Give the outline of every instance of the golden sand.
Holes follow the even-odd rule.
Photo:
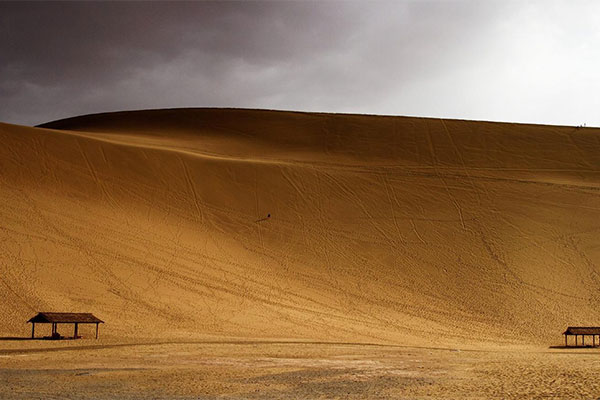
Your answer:
[[[96,384],[96,394],[177,396],[300,397],[383,397],[510,397],[528,389],[531,396],[599,396],[592,378],[600,371],[596,351],[548,349],[563,342],[561,335],[567,325],[600,325],[600,133],[599,129],[418,118],[241,110],[193,109],[112,113],[60,121],[39,129],[0,123],[0,337],[26,337],[31,333],[26,321],[38,311],[92,312],[106,322],[100,329],[101,339],[64,342],[0,340],[0,372],[10,384],[0,390],[0,395],[54,394],[43,382],[60,378],[77,398]],[[93,327],[79,327],[80,334],[92,338]],[[73,327],[61,326],[58,331],[69,336]],[[50,327],[37,327],[39,334],[50,334]]]

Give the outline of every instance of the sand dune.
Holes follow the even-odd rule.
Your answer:
[[[28,335],[26,320],[37,311],[88,311],[107,321],[101,333],[108,337],[198,338],[207,336],[432,345],[500,345],[521,342],[549,345],[560,342],[565,325],[600,325],[600,129],[415,118],[218,109],[182,109],[99,114],[58,121],[33,128],[0,123],[0,315],[0,336]]]

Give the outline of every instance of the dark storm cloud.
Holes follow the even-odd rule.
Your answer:
[[[558,6],[539,17],[539,9],[530,3],[430,1],[397,2],[300,2],[94,3],[0,3],[0,121],[31,124],[79,114],[114,110],[169,107],[225,106],[327,111],[407,114],[489,119],[535,120],[545,116],[538,109],[515,106],[515,98],[525,98],[527,105],[538,99],[529,95],[526,86],[531,84],[546,100],[544,111],[564,105],[560,101],[548,102],[553,91],[539,76],[571,72],[566,65],[542,68],[540,63],[552,62],[553,45],[573,49],[566,37],[590,44],[589,30],[596,21],[576,19],[567,23],[580,26],[579,37],[556,30],[553,18],[566,16]],[[572,95],[586,90],[580,80],[561,89]],[[593,80],[592,69],[582,68],[577,75]],[[585,54],[571,49],[573,55]]]
[[[316,4],[228,3],[1,3],[0,8],[0,51],[2,55],[0,70],[0,89],[2,93],[2,118],[39,122],[40,114],[63,115],[124,107],[159,106],[210,105],[212,96],[227,102],[229,96],[214,92],[227,89],[231,80],[260,80],[258,67],[291,65],[308,60],[315,54],[330,50],[343,41],[344,29],[336,29],[345,19],[345,10],[334,7],[316,7]],[[229,76],[243,73],[250,69],[254,76]],[[238,92],[236,99],[243,105],[244,95]],[[190,100],[191,104],[180,102],[178,98]]]

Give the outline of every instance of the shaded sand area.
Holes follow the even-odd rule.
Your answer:
[[[0,123],[0,338],[0,368],[9,385],[1,389],[31,395],[53,389],[40,383],[59,378],[76,398],[115,391],[124,397],[163,392],[165,397],[226,394],[234,397],[271,396],[293,397],[344,396],[346,390],[360,396],[506,397],[519,391],[536,396],[588,397],[595,392],[600,350],[563,350],[548,347],[563,344],[561,334],[568,325],[600,325],[600,133],[598,129],[419,118],[213,109],[179,109],[101,114],[58,121],[35,128]],[[100,341],[57,342],[14,340],[31,334],[26,321],[38,311],[92,312],[107,323],[101,326]],[[204,341],[285,341],[289,344],[197,344]],[[107,347],[50,352],[35,349],[99,345]],[[318,344],[314,342],[356,343],[351,346]],[[50,327],[35,327],[40,335],[49,334]],[[89,339],[93,332],[84,326],[80,334]],[[58,327],[67,336],[73,327]],[[132,345],[149,342],[178,344]]]

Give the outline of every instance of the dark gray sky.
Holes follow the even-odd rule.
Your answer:
[[[0,2],[0,121],[31,125],[74,115],[117,110],[177,107],[239,107],[424,116],[600,126],[600,2],[596,1],[474,1],[315,2],[94,3]]]

